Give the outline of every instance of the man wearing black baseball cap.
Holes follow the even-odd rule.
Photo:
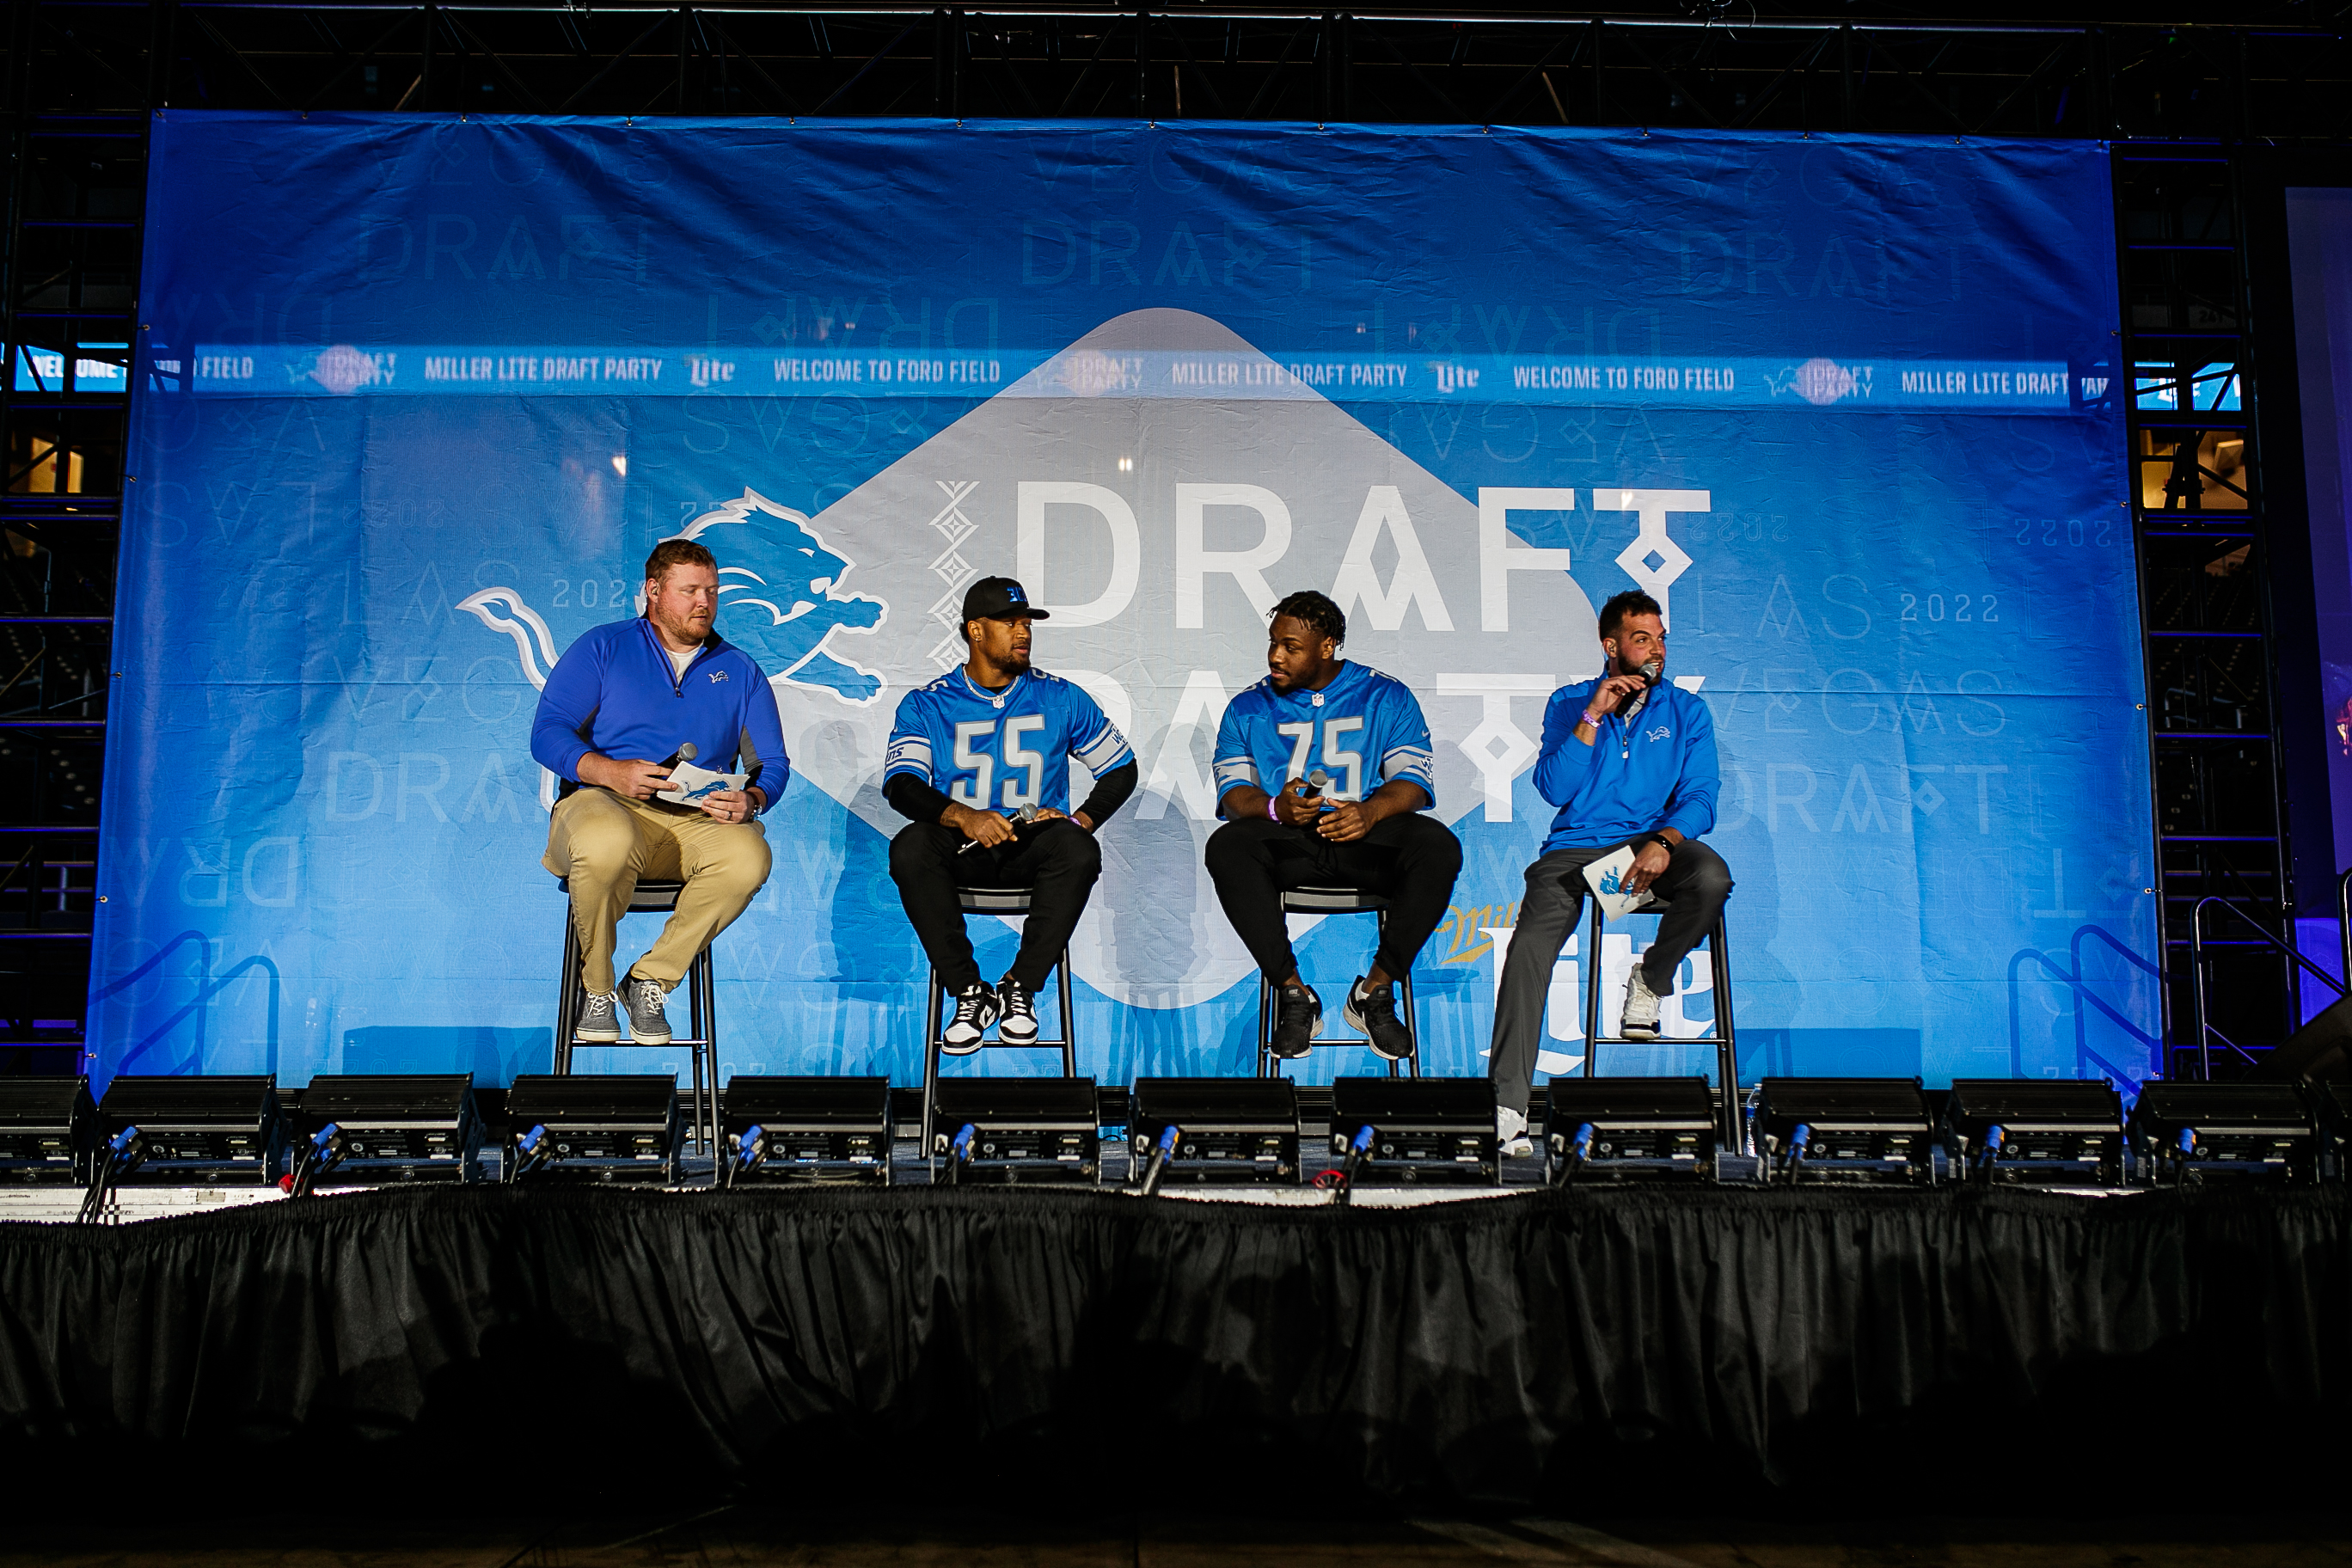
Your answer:
[[[1067,942],[1100,871],[1100,850],[1092,836],[1134,791],[1139,771],[1129,743],[1086,690],[1031,667],[1032,622],[1051,616],[1030,604],[1021,584],[1008,577],[986,577],[969,587],[961,630],[970,650],[966,663],[904,697],[897,711],[886,763],[883,795],[910,824],[894,838],[889,864],[905,909],[954,1006],[943,1034],[949,1055],[976,1051],[992,1023],[1008,1045],[1033,1044],[1038,1034],[1034,1000]],[[994,988],[981,977],[958,898],[958,886],[1032,887],[1032,904],[1014,963]],[[1083,763],[1097,781],[1084,805],[1069,810],[1067,757]]]

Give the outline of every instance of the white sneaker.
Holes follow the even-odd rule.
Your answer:
[[[1621,1021],[1621,1034],[1630,1040],[1649,1041],[1657,1038],[1661,1000],[1648,987],[1642,964],[1637,957],[1629,975]]]
[[[1530,1158],[1533,1153],[1533,1145],[1527,1132],[1528,1120],[1524,1113],[1506,1108],[1498,1108],[1496,1113],[1498,1143],[1505,1158]]]

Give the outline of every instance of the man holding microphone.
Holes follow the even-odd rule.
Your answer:
[[[1646,594],[1631,590],[1608,599],[1598,618],[1604,668],[1599,678],[1556,690],[1548,703],[1534,783],[1544,800],[1559,808],[1539,858],[1526,872],[1526,889],[1501,980],[1491,1043],[1490,1069],[1496,1091],[1498,1133],[1507,1154],[1528,1156],[1527,1113],[1553,968],[1581,913],[1587,866],[1629,846],[1636,852],[1624,889],[1668,902],[1655,941],[1632,967],[1622,1010],[1622,1033],[1630,1039],[1656,1038],[1661,998],[1671,994],[1681,963],[1715,925],[1733,884],[1724,859],[1697,839],[1714,826],[1719,775],[1711,717],[1703,700],[1664,679],[1667,647],[1661,606]]]
[[[569,880],[572,911],[583,955],[575,1041],[616,1042],[622,1011],[637,1044],[667,1044],[672,1037],[663,1004],[698,954],[744,910],[768,878],[772,854],[756,817],[781,795],[790,773],[774,694],[755,660],[712,630],[721,590],[713,555],[698,542],[676,537],[657,543],[646,561],[642,616],[593,628],[569,647],[547,678],[532,729],[531,754],[565,784],[551,817],[544,868]],[[685,882],[660,937],[615,988],[614,932],[641,878]],[[718,773],[746,752],[754,759],[742,791],[717,790],[691,804],[661,800],[676,761],[693,758]]]

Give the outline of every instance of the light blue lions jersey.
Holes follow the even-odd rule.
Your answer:
[[[1360,801],[1388,782],[1402,778],[1416,784],[1435,805],[1430,730],[1417,700],[1402,682],[1351,660],[1322,690],[1278,692],[1265,678],[1237,695],[1226,708],[1215,748],[1214,767],[1219,799],[1236,786],[1249,784],[1272,792],[1320,768],[1328,775],[1325,797],[1339,801]]]
[[[1001,693],[973,684],[961,666],[904,697],[897,711],[883,776],[910,774],[969,808],[1012,812],[1027,805],[1067,813],[1070,809],[1066,758],[1076,758],[1097,777],[1132,760],[1128,742],[1082,688],[1033,668]]]

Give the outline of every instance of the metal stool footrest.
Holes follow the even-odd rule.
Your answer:
[[[1389,902],[1381,896],[1350,888],[1306,888],[1282,890],[1281,913],[1336,914],[1373,913],[1379,938],[1384,941],[1389,911]],[[1277,1009],[1276,992],[1261,972],[1256,1077],[1267,1079],[1284,1077],[1278,1063],[1283,1060],[1273,1054],[1272,1041]],[[1403,1064],[1386,1062],[1388,1076],[1420,1078],[1420,1039],[1411,973],[1395,978],[1402,1016],[1413,1041],[1413,1053]],[[1318,1035],[1309,1044],[1314,1048],[1370,1048],[1369,1041],[1361,1037]]]
[[[1636,1040],[1622,1035],[1603,1037],[1600,1032],[1602,951],[1606,921],[1598,898],[1591,900],[1588,932],[1580,959],[1583,973],[1585,1055],[1580,1076],[1595,1078],[1601,1045],[1714,1044],[1717,1051],[1719,1148],[1736,1151],[1742,1146],[1737,1065],[1736,1031],[1732,1014],[1730,969],[1724,917],[1719,913],[1704,940],[1709,956],[1715,1017],[1712,1033],[1687,1040]],[[1659,915],[1670,907],[1670,900],[1654,899],[1631,913],[1637,915]]]
[[[716,1158],[719,1135],[714,969],[709,947],[697,954],[678,989],[686,993],[688,1005],[688,1031],[658,1045],[625,1038],[615,1041],[575,1041],[582,955],[577,925],[567,906],[552,1072],[559,1075],[572,1074],[573,1048],[662,1050],[687,1049],[689,1055],[691,1096],[688,1122],[703,1152]],[[641,879],[634,889],[626,913],[673,913],[686,883],[677,880]],[[558,888],[569,897],[569,879],[558,879]]]
[[[1059,1050],[1064,1079],[1076,1079],[1076,1032],[1068,950],[1065,946],[1055,963],[1056,995],[1060,1010],[1060,1037],[1044,1037],[1024,1044],[986,1037],[981,1043],[982,1049]],[[936,966],[929,967],[928,978],[923,1112],[924,1157],[929,1159],[932,1120],[941,1058],[944,1051],[942,989]],[[1024,915],[1030,912],[1034,889],[1027,888],[961,887],[957,889],[960,908],[965,914]]]

